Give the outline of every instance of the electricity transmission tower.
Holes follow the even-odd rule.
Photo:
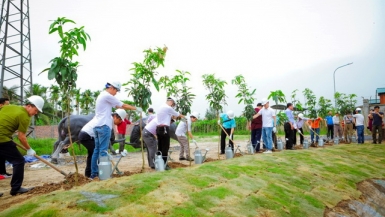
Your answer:
[[[22,104],[26,96],[26,92],[32,92],[32,72],[31,45],[30,30],[29,7],[29,0],[1,0],[0,40],[0,68],[1,72],[0,85],[0,97],[8,97],[14,103],[18,102]]]

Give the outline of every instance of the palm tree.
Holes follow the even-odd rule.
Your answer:
[[[81,94],[80,107],[82,109],[82,113],[84,114],[88,114],[91,110],[92,112],[92,107],[94,106],[94,102],[95,102],[92,91],[89,89],[87,89]]]
[[[55,119],[58,113],[58,102],[60,95],[60,90],[59,86],[55,85],[51,85],[50,90],[50,95],[49,100],[53,106],[55,111]]]
[[[1,97],[5,97],[9,99],[11,104],[20,104],[19,98],[16,92],[16,90],[18,87],[14,85],[14,86],[10,87],[12,88],[8,88],[4,86],[3,87],[3,96]]]
[[[80,105],[81,99],[80,88],[78,89],[74,88],[73,90],[72,88],[72,92],[71,94],[73,98],[74,96],[75,102],[75,106],[77,113],[78,116],[80,113]]]

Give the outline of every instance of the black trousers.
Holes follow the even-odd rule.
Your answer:
[[[9,142],[0,143],[0,158],[2,158],[6,160],[13,165],[13,173],[11,181],[11,191],[18,191],[20,188],[23,182],[24,176],[24,170],[25,160],[21,153],[18,150],[15,143],[13,141],[9,141]]]
[[[92,157],[95,147],[95,142],[93,138],[87,133],[81,130],[78,136],[79,142],[86,148],[88,153],[87,158],[86,166],[85,171],[85,175],[86,177],[90,177],[91,175],[91,163]]]
[[[327,125],[327,137],[333,139],[334,137],[334,125]]]
[[[284,125],[285,136],[286,144],[286,149],[290,149],[293,148],[293,144],[294,134],[293,128],[292,130],[291,127],[290,123],[286,122]]]
[[[164,162],[167,162],[168,157],[168,153],[170,145],[170,136],[169,131],[170,131],[168,126],[162,126],[156,128],[156,132],[158,140],[158,151],[161,151],[163,158]]]
[[[376,143],[378,142],[379,143],[383,142],[382,141],[382,126],[380,125],[373,125],[372,128],[372,134],[373,142]],[[377,138],[377,130],[378,132],[378,141]]]
[[[5,174],[6,173],[6,169],[5,162],[6,162],[5,158],[1,157],[0,158],[0,174]]]
[[[225,153],[226,139],[227,136],[225,132],[226,131],[228,135],[230,136],[231,132],[231,128],[224,128],[225,130],[224,132],[222,129],[221,132],[221,153]],[[230,141],[229,139],[229,143],[233,151],[234,151],[234,146],[232,141],[233,137],[233,135],[231,135],[232,137]]]
[[[302,127],[300,128],[298,128],[298,131],[299,129],[302,134],[299,134],[300,138],[300,144],[303,145],[304,138],[303,133],[303,131]],[[295,144],[296,142],[296,136],[297,132],[296,130],[294,135],[295,139]]]

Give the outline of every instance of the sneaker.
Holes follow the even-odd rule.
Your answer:
[[[187,157],[186,160],[189,161],[193,161],[195,160],[190,157]]]
[[[20,187],[20,189],[16,191],[12,191],[11,189],[10,193],[13,197],[14,196],[18,194],[23,194],[28,192],[34,188],[35,187],[28,188],[24,188]]]
[[[224,155],[226,153],[222,152],[221,151],[220,155]]]
[[[270,150],[266,150],[266,151],[262,153],[267,154],[272,153],[272,151]]]
[[[95,180],[95,179],[99,180],[99,177],[96,175],[91,175],[89,178],[89,180]]]
[[[12,174],[6,173],[4,174],[0,174],[2,176],[5,178],[11,178],[12,176]]]
[[[186,158],[182,157],[180,157],[179,160],[186,160]]]

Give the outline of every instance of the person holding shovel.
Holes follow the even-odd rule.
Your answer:
[[[234,128],[236,127],[236,123],[234,118],[235,116],[233,111],[231,110],[230,110],[225,113],[220,114],[220,119],[218,119],[218,124],[222,126],[221,135],[221,151],[220,155],[225,154],[225,141],[228,134],[229,136],[229,143],[233,151],[234,151],[233,136]],[[221,122],[222,119],[222,124]]]
[[[300,144],[303,145],[304,137],[303,128],[302,128],[304,124],[308,123],[306,122],[304,122],[309,120],[309,118],[304,117],[304,116],[301,112],[299,115],[298,113],[298,118],[296,122],[297,130],[295,134],[295,138],[296,137],[296,133],[298,132],[300,136]]]
[[[186,132],[192,141],[192,143],[193,143],[197,142],[193,139],[193,136],[191,132],[191,126],[192,122],[196,122],[198,120],[198,116],[199,116],[197,112],[193,112],[190,116],[190,118],[185,121],[184,120],[180,121],[180,122],[177,127],[175,133],[177,137],[180,144],[180,151],[179,160],[195,161],[194,160],[194,159],[189,156],[188,140],[186,134]],[[185,153],[186,157],[185,159],[184,155]]]
[[[334,134],[334,136],[337,136],[341,141],[342,137],[342,126],[341,128],[340,120],[339,111],[336,111],[334,116],[333,117]]]
[[[31,121],[31,117],[42,111],[44,104],[44,100],[40,96],[34,95],[28,98],[24,106],[10,105],[3,107],[0,111],[0,157],[10,162],[13,166],[13,175],[11,181],[11,189],[10,193],[13,197],[14,195],[26,193],[34,188],[25,188],[21,187],[24,177],[24,170],[25,160],[17,148],[17,144],[11,139],[15,131],[18,131],[18,139],[27,151],[27,155],[34,156],[36,153],[28,143],[26,133]]]
[[[318,143],[320,131],[320,123],[323,119],[320,117],[316,117],[318,118],[308,120],[308,124],[309,124],[311,128],[310,127],[311,139],[311,145],[312,145],[316,144],[314,142],[314,134],[316,134],[316,138],[315,142]]]
[[[173,97],[168,97],[165,104],[159,108],[157,113],[156,116],[157,120],[157,124],[156,133],[158,141],[158,149],[162,154],[164,162],[167,162],[168,157],[168,153],[170,145],[170,121],[172,117],[172,116],[177,117],[183,118],[186,117],[173,109],[176,105],[176,101]],[[165,170],[169,170],[171,169],[167,164]]]
[[[125,110],[120,109],[116,111],[115,111],[122,119],[122,121],[118,124],[116,126],[116,134],[119,140],[124,140],[120,142],[119,143],[119,148],[118,152],[120,152],[115,154],[118,154],[124,151],[125,145],[125,137],[127,125],[130,125],[131,123],[127,118],[127,114],[125,111]]]
[[[121,83],[117,81],[109,82],[105,85],[106,89],[98,96],[96,100],[95,111],[95,116],[91,121],[96,122],[95,126],[93,130],[95,134],[94,141],[95,139],[95,147],[92,158],[91,163],[91,174],[90,178],[91,180],[97,177],[99,171],[97,161],[99,158],[99,156],[105,156],[108,154],[106,152],[109,146],[111,134],[112,126],[112,121],[111,112],[113,107],[132,110],[136,110],[138,112],[144,112],[140,107],[136,107],[126,104],[125,104],[116,98],[115,95],[119,92],[121,87]]]
[[[78,137],[80,144],[82,144],[87,150],[88,154],[86,163],[85,174],[86,178],[91,176],[91,162],[93,154],[95,147],[95,142],[94,137],[95,139],[95,133],[93,129],[95,128],[97,122],[91,120],[85,125],[83,127],[79,133]],[[117,109],[112,115],[114,125],[118,125],[118,124],[122,123],[122,119],[124,119],[126,112],[125,110],[121,109]]]
[[[11,176],[13,175],[6,172],[6,167],[5,162],[7,161],[3,158],[0,158],[0,176],[4,176],[2,177],[7,178],[13,177]],[[0,111],[2,107],[6,105],[9,105],[10,103],[8,98],[0,98]]]

